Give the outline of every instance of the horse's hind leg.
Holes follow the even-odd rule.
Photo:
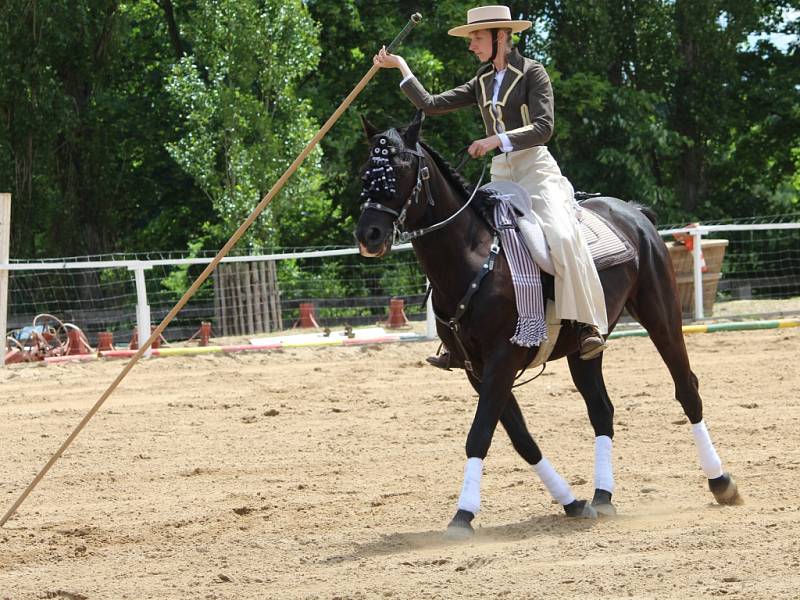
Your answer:
[[[569,485],[542,454],[538,446],[528,431],[520,408],[513,394],[511,394],[500,419],[515,449],[533,468],[553,498],[561,504],[566,514],[573,517],[596,518],[597,513],[586,500],[577,500],[574,495]]]
[[[639,282],[637,297],[628,303],[628,310],[645,328],[669,370],[675,386],[675,395],[691,424],[692,432],[697,448],[701,467],[709,481],[709,487],[719,504],[741,504],[742,500],[731,476],[722,470],[722,463],[711,439],[704,420],[698,380],[691,370],[683,336],[681,310],[673,281],[668,272],[663,272],[659,278],[656,268],[642,269],[643,280]],[[646,270],[651,277],[643,276]]]
[[[577,353],[568,356],[568,362],[573,381],[585,401],[590,421],[595,433],[595,464],[594,473],[595,489],[592,504],[599,514],[607,516],[616,515],[616,509],[611,500],[614,490],[614,481],[612,461],[613,419],[614,409],[605,386],[602,371],[602,354],[591,360],[581,360]]]

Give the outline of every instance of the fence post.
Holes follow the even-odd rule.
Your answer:
[[[151,328],[150,308],[147,302],[147,296],[146,283],[144,275],[145,268],[152,268],[141,263],[137,265],[128,268],[134,271],[137,295],[137,305],[136,309],[137,325],[137,341],[140,349],[150,337]],[[152,349],[148,348],[144,355],[149,357]]]
[[[428,295],[426,305],[426,337],[429,339],[436,339],[436,323],[432,300],[432,293]],[[430,282],[426,279],[426,290],[429,285],[430,287]]]
[[[693,238],[693,274],[694,296],[694,308],[695,306],[694,317],[696,321],[704,318],[703,299],[702,258],[701,260],[702,248],[702,233],[699,227],[690,232]]]
[[[11,193],[2,193],[0,196],[0,263],[7,264],[9,260],[10,252],[11,214]],[[7,269],[0,269],[0,332],[2,332],[2,352],[0,352],[0,366],[5,366],[6,344],[6,338],[8,302],[9,272]]]

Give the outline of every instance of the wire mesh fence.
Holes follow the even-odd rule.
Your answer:
[[[735,228],[721,231],[712,231],[704,235],[701,247],[704,259],[703,288],[705,316],[740,318],[752,316],[762,317],[800,314],[800,224],[786,221],[772,223],[723,223],[711,225]],[[693,296],[692,258],[688,252],[681,254],[674,243],[668,241],[676,273],[684,316],[690,316],[693,311]],[[737,229],[748,225],[753,227],[746,229]]]
[[[425,278],[412,252],[398,251],[381,261],[367,260],[355,254],[329,257],[297,255],[279,260],[254,259],[221,264],[213,276],[204,283],[166,330],[166,340],[187,339],[195,333],[203,321],[212,322],[215,336],[249,335],[284,330],[301,325],[301,304],[311,305],[316,322],[321,326],[358,325],[374,324],[386,319],[391,298],[403,299],[408,320],[424,320]],[[137,292],[134,274],[129,266],[120,267],[18,270],[10,271],[8,329],[15,330],[30,326],[36,314],[47,313],[78,326],[93,340],[101,330],[113,332],[115,344],[128,343],[137,324]],[[162,264],[163,258],[144,269],[146,292],[152,323],[160,322],[202,271],[205,264],[184,265]]]
[[[241,256],[220,266],[167,328],[164,336],[170,341],[187,339],[198,330],[202,321],[212,322],[214,336],[236,336],[269,333],[302,325],[303,307],[311,306],[315,323],[322,327],[371,325],[387,319],[391,298],[403,299],[406,315],[410,321],[424,321],[426,280],[413,252],[398,248],[380,260],[362,258],[350,249],[341,249],[333,256],[307,251],[301,252],[263,252],[256,256]],[[150,253],[146,255],[119,255],[17,264],[10,270],[8,326],[11,330],[29,326],[37,314],[48,313],[80,327],[94,341],[101,330],[113,332],[115,344],[127,344],[137,323],[137,291],[133,268],[143,269],[147,300],[153,324],[161,321],[200,273],[206,264],[186,264],[185,257],[171,253]],[[704,236],[702,245],[709,271],[703,275],[705,316],[719,318],[768,317],[800,314],[800,225],[794,228],[775,228],[714,232]],[[687,321],[693,313],[691,254],[677,246],[672,254]],[[675,246],[667,234],[668,245]]]

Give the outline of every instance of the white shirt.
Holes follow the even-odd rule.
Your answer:
[[[493,86],[492,106],[495,106],[497,102],[499,91],[503,80],[506,73],[507,69],[503,69],[499,71],[496,71]]]
[[[496,72],[493,85],[492,105],[495,107],[498,99],[499,91],[507,69],[503,69]],[[505,133],[498,133],[498,136],[501,142],[500,150],[503,152],[508,152],[513,151],[513,147],[508,137]]]
[[[492,103],[493,107],[496,106],[501,85],[507,69],[503,69],[496,72],[493,85]],[[498,133],[497,135],[501,142],[500,150],[503,152],[509,152],[513,151],[513,147],[508,137],[505,133]],[[400,86],[415,76],[412,74],[402,79]]]

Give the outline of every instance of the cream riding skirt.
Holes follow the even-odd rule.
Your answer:
[[[538,219],[549,247],[556,272],[555,281],[556,312],[560,318],[596,325],[602,334],[609,332],[604,297],[598,274],[577,220],[577,205],[574,200],[574,190],[568,179],[562,175],[556,162],[545,146],[537,147],[500,154],[492,158],[491,171],[492,180],[508,180],[519,184],[530,194],[533,210]]]

